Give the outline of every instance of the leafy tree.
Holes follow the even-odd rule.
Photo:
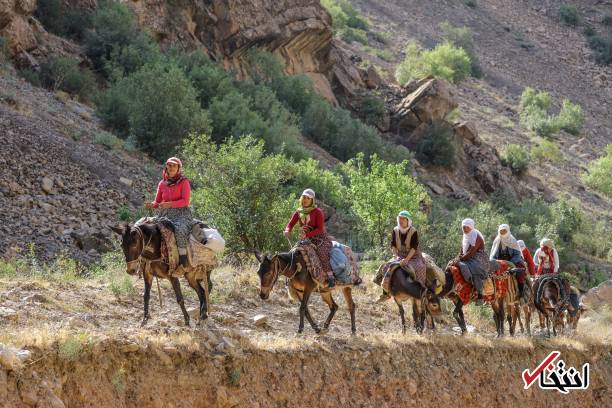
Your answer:
[[[283,185],[289,180],[292,164],[282,155],[271,155],[265,156],[263,142],[248,136],[238,139],[231,139],[218,146],[210,137],[203,135],[193,135],[186,140],[183,148],[186,163],[187,175],[198,188],[193,190],[192,199],[196,215],[218,228],[226,240],[228,249],[231,254],[250,254],[254,249],[275,251],[287,247],[282,232],[295,203],[295,198],[289,195]]]
[[[590,187],[602,192],[608,196],[612,196],[612,144],[608,144],[606,148],[606,154],[590,163],[589,162],[587,173],[583,174],[582,179],[584,183]]]
[[[416,153],[418,160],[425,164],[430,164],[447,167],[452,167],[455,162],[456,149],[452,139],[452,130],[446,122],[442,121],[435,121],[424,134],[422,139],[418,144]]]
[[[470,74],[471,70],[471,62],[467,53],[461,48],[456,47],[450,43],[446,42],[439,44],[433,49],[424,51],[420,49],[416,42],[410,42],[405,51],[405,58],[403,62],[399,64],[396,70],[396,79],[400,84],[404,84],[413,79],[417,79],[428,75],[432,75],[436,77],[445,79],[452,82],[459,82]]]
[[[371,240],[378,245],[383,246],[391,225],[393,227],[398,212],[405,209],[412,213],[415,223],[419,224],[425,222],[425,216],[420,209],[422,203],[428,201],[429,197],[422,186],[412,177],[406,174],[407,161],[395,164],[386,162],[374,155],[370,159],[370,166],[366,162],[363,154],[359,154],[356,158],[349,161],[345,166],[344,170],[348,176],[351,196],[352,208],[362,222]]]

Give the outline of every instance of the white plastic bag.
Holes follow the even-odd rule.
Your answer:
[[[219,254],[223,252],[225,248],[225,241],[220,234],[217,229],[208,228],[204,228],[203,230],[206,238],[207,242],[205,246],[210,249],[217,254]]]

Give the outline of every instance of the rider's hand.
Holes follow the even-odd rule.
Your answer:
[[[285,238],[289,238],[290,234],[291,233],[287,230],[286,229],[283,233],[283,234]]]
[[[153,202],[149,202],[145,203],[145,208],[152,209],[150,208],[155,208],[155,203]]]
[[[172,207],[172,203],[170,202],[163,202],[159,204],[158,208],[165,209],[173,208]]]

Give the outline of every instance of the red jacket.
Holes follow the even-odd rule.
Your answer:
[[[535,265],[532,256],[529,251],[526,247],[522,250],[522,255],[528,266],[528,271],[531,276],[534,276],[536,272],[535,267]]]
[[[299,212],[294,212],[289,222],[286,227],[285,231],[291,231],[295,224],[299,222],[300,226],[304,227],[304,225],[308,226],[309,231],[303,234],[305,238],[309,238],[326,232],[324,217],[323,211],[319,208],[315,208],[309,215],[306,224],[301,221]]]
[[[190,200],[190,186],[189,181],[185,178],[176,184],[169,186],[165,180],[161,180],[158,185],[157,192],[153,207],[158,208],[159,204],[163,202],[172,202],[172,208],[180,208],[189,206]]]

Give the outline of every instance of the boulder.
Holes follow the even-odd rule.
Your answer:
[[[450,89],[449,85],[443,80],[428,77],[418,82],[407,84],[407,89],[412,90],[394,107],[391,118],[391,129],[396,129],[401,133],[409,133],[414,131],[422,125],[428,125],[437,120],[443,120],[453,110],[458,106],[453,94]]]
[[[41,185],[42,190],[47,194],[53,194],[54,192],[53,188],[54,184],[53,180],[50,178],[46,176],[42,178]]]
[[[460,140],[464,140],[469,142],[475,145],[480,145],[481,143],[476,127],[472,122],[461,122],[453,125],[453,130],[456,136],[460,137]]]
[[[371,66],[367,69],[366,74],[365,82],[367,86],[367,87],[371,89],[375,89],[379,87],[383,82],[383,81],[377,70],[376,70],[374,66]]]
[[[590,289],[584,296],[583,301],[587,306],[591,308],[596,309],[606,306],[609,308],[612,308],[612,279],[608,279],[608,280],[595,287]]]

